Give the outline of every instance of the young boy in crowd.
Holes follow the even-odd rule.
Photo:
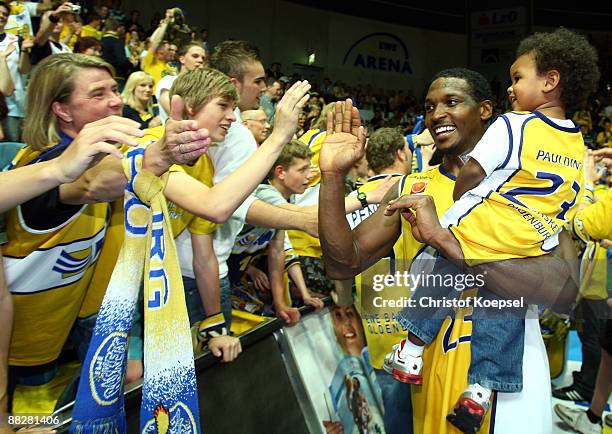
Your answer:
[[[170,169],[164,193],[169,202],[168,206],[173,235],[177,236],[187,228],[195,233],[211,233],[216,227],[210,223],[221,223],[227,220],[238,207],[259,184],[271,168],[270,162],[275,160],[282,151],[283,145],[292,137],[297,121],[297,114],[304,103],[304,94],[309,88],[308,82],[301,82],[291,88],[279,103],[275,133],[270,135],[255,154],[218,184],[213,186],[214,166],[208,154],[200,156],[196,162],[190,165],[173,165]],[[170,89],[171,119],[185,118],[196,122],[199,128],[205,128],[213,145],[223,141],[229,133],[230,126],[235,120],[234,109],[238,99],[238,93],[226,75],[217,70],[208,68],[197,68],[179,75]],[[200,338],[217,355],[223,355],[223,360],[229,362],[238,356],[239,340],[230,336],[225,316],[220,310],[219,297],[211,296],[208,304],[202,299],[207,314],[199,329]],[[136,380],[141,376],[142,344],[140,329],[135,328],[132,335],[128,366],[134,366],[128,373],[128,380]],[[144,144],[154,143],[162,137],[166,127],[160,126],[144,130],[144,136],[138,141]],[[141,318],[134,318],[134,324],[138,324]],[[187,142],[180,147],[189,148]],[[179,97],[172,102],[174,94]]]
[[[324,307],[322,301],[312,296],[306,287],[299,263],[294,255],[285,255],[292,247],[284,231],[253,226],[246,224],[236,239],[228,263],[230,280],[234,289],[240,286],[245,273],[262,294],[270,290],[276,315],[290,325],[295,324],[300,318],[299,310],[292,308],[283,280],[283,273],[286,269],[300,293],[303,303],[318,308]],[[273,205],[279,205],[294,201],[294,195],[303,193],[308,186],[308,180],[310,173],[310,148],[298,140],[291,140],[283,149],[268,175],[269,184],[260,184],[253,194],[257,198]],[[262,268],[267,269],[267,273],[262,272],[255,264],[261,259],[267,247],[267,261]]]
[[[582,182],[584,144],[580,131],[565,115],[567,110],[580,104],[596,86],[599,78],[596,53],[585,38],[561,27],[551,34],[537,33],[523,40],[517,51],[517,58],[510,69],[512,83],[508,90],[513,112],[500,116],[490,127],[471,153],[457,180],[453,196],[456,202],[443,217],[441,223],[426,240],[430,244],[451,246],[468,266],[514,258],[533,257],[546,254],[557,246],[559,233],[564,224],[574,216]],[[496,312],[473,306],[472,358],[468,377],[469,385],[448,417],[449,421],[466,433],[476,433],[488,409],[492,391],[519,392],[522,388],[523,320],[501,310]],[[408,338],[401,341],[386,358],[384,368],[400,381],[421,385],[422,354],[424,346],[434,339],[448,311],[447,307],[434,311],[418,307],[422,298],[433,298],[443,301],[459,297],[459,292],[450,292],[443,284],[436,287],[420,285],[413,297],[417,302],[401,311],[400,321],[409,331]],[[434,106],[426,100],[425,107],[430,131],[439,145],[456,134],[456,127],[444,107]],[[499,297],[481,287],[478,296],[493,302],[499,302]],[[403,212],[413,227],[414,236],[419,238],[417,219],[411,212]],[[443,104],[449,107],[458,102],[450,98]],[[403,204],[389,207],[388,213],[407,205]],[[437,260],[433,273],[444,269]]]

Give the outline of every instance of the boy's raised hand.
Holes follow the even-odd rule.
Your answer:
[[[322,146],[320,155],[319,164],[321,172],[335,172],[344,175],[363,157],[365,146],[365,130],[361,125],[361,121],[358,109],[352,106],[352,101],[348,99],[344,102],[336,102],[335,111],[327,114],[327,134]]]
[[[297,126],[298,117],[309,98],[308,92],[311,86],[307,81],[298,81],[292,85],[290,89],[286,91],[284,95],[277,105],[275,113],[274,127],[271,136],[278,138],[279,142],[284,145],[290,141],[295,133]]]

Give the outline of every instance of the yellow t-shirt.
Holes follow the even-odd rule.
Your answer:
[[[81,38],[86,37],[92,37],[98,40],[101,40],[103,35],[102,31],[99,30],[95,28],[90,25],[84,25],[81,30],[80,36]]]
[[[219,225],[195,216],[179,207],[171,201],[168,201],[168,208],[173,236],[175,238],[188,227],[191,233],[204,234],[212,233]],[[213,186],[214,167],[209,156],[205,154],[198,159],[192,166],[188,166],[174,165],[170,167],[169,172],[184,172],[209,187]],[[162,125],[145,130],[142,138],[137,139],[140,144],[148,145],[157,141],[164,135],[164,125]]]
[[[64,41],[66,38],[71,32],[69,25],[65,24],[64,25],[61,32],[59,37],[60,41]],[[75,34],[73,34],[70,39],[66,42],[66,45],[72,50],[74,50],[75,45],[79,38],[79,36]]]
[[[313,174],[313,178],[309,184],[309,187],[313,186],[319,183],[321,178],[319,164],[319,157],[322,144],[326,137],[326,130],[312,129],[304,133],[299,139],[302,142],[308,146],[312,154],[310,158],[311,160],[311,169]]]
[[[176,73],[173,69],[167,62],[158,60],[156,57],[154,52],[148,51],[146,55],[142,60],[142,70],[146,72],[152,76],[154,80],[154,86],[153,93],[155,93],[155,89],[158,82],[166,75],[176,75]]]
[[[220,225],[196,216],[184,210],[171,201],[168,201],[168,207],[173,237],[175,238],[187,228],[191,233],[198,234],[209,234],[215,231]],[[172,166],[170,172],[183,171],[209,187],[213,187],[214,167],[207,153],[199,158],[193,166]]]
[[[423,386],[412,387],[413,421],[414,433],[433,434],[455,434],[460,432],[447,422],[446,417],[467,385],[467,373],[471,359],[470,344],[472,325],[469,310],[458,310],[455,319],[446,318],[436,338],[425,349],[423,356]],[[443,167],[439,166],[426,172],[413,174],[402,179],[401,194],[426,194],[432,196],[440,217],[453,203],[452,194],[456,178],[445,171]],[[403,244],[403,252],[407,261],[412,261],[425,246],[413,238],[410,225],[406,220],[402,219],[402,236],[400,240]],[[484,433],[489,432],[491,411],[489,411],[480,430]],[[470,295],[468,290],[463,296]],[[402,338],[406,337],[405,332]]]
[[[584,210],[577,212],[572,225],[576,236],[586,243],[581,261],[581,276],[580,295],[587,299],[605,300],[608,296],[607,286],[608,272],[606,250],[600,243],[600,238],[609,238],[608,236],[598,237],[605,234],[606,230],[612,235],[612,213],[605,210],[611,210],[612,200],[609,189],[605,186],[597,185],[594,192],[594,197],[597,201],[596,204],[587,206]]]

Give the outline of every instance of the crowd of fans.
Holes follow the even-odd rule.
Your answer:
[[[364,196],[347,195],[375,175],[425,171],[440,163],[430,133],[422,128],[423,102],[409,90],[391,90],[324,79],[322,83],[307,83],[275,62],[265,71],[257,48],[245,41],[226,41],[209,48],[207,30],[192,28],[179,8],[167,9],[163,17],[157,15],[148,31],[139,21],[139,13],[101,5],[86,10],[76,3],[0,1],[0,141],[0,148],[23,142],[26,146],[10,166],[15,177],[0,183],[8,189],[23,189],[20,197],[2,198],[8,243],[2,247],[7,270],[6,285],[14,300],[0,290],[0,414],[9,409],[16,384],[45,384],[56,375],[59,355],[70,340],[82,360],[92,328],[122,240],[122,197],[125,181],[120,175],[117,144],[149,144],[147,161],[161,173],[170,170],[166,194],[179,254],[189,314],[198,350],[204,345],[228,363],[240,354],[240,341],[231,335],[232,308],[260,315],[277,316],[290,326],[300,321],[299,305],[322,308],[324,296],[342,297],[342,283],[326,277],[317,227],[320,149],[326,137],[328,113],[336,110],[335,101],[351,100],[354,106],[372,114],[363,120],[376,144],[346,178],[346,214],[380,202],[395,180],[385,181]],[[578,304],[585,360],[572,385],[555,393],[560,399],[592,399],[601,352],[594,343],[604,332],[604,325],[590,309],[606,309],[607,288],[605,279],[582,282],[581,288],[591,288]],[[92,249],[86,267],[63,270],[71,278],[68,304],[55,286],[31,280],[31,270],[38,262],[26,262],[31,255],[86,237],[93,242],[72,251],[74,261],[84,260],[75,252]],[[612,95],[603,91],[570,116],[580,127],[586,144],[591,150],[609,148],[612,137]],[[212,141],[207,154],[196,160],[204,152],[179,144],[183,118],[205,124]],[[142,314],[133,319],[126,383],[139,380],[142,376]],[[594,200],[602,199],[612,184],[612,170],[607,159],[595,161],[589,153],[589,179],[594,185]],[[604,264],[612,258],[612,240],[603,240],[594,248]],[[53,272],[48,263],[33,274],[34,278]],[[497,102],[498,112],[508,109],[505,99]],[[195,129],[190,140],[197,142],[202,130]],[[54,340],[41,351],[39,342]],[[258,173],[268,174],[259,186]],[[190,162],[185,168],[170,165]]]

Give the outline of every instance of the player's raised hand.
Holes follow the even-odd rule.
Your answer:
[[[161,151],[165,158],[173,163],[184,164],[192,163],[207,151],[210,141],[209,134],[207,129],[198,127],[198,123],[194,120],[183,120],[184,102],[180,96],[174,95],[171,100],[170,115],[165,127],[165,131],[162,141]]]
[[[335,172],[345,175],[363,156],[365,148],[365,131],[361,124],[359,112],[356,108],[352,106],[352,101],[348,99],[344,102],[336,102],[335,111],[327,114],[327,133],[321,149],[319,164],[321,172]]]
[[[274,118],[274,127],[271,136],[278,138],[279,142],[283,145],[289,142],[292,138],[297,128],[298,117],[309,97],[308,92],[311,86],[307,81],[298,81],[292,85],[290,89],[286,91],[284,95],[277,105]]]

